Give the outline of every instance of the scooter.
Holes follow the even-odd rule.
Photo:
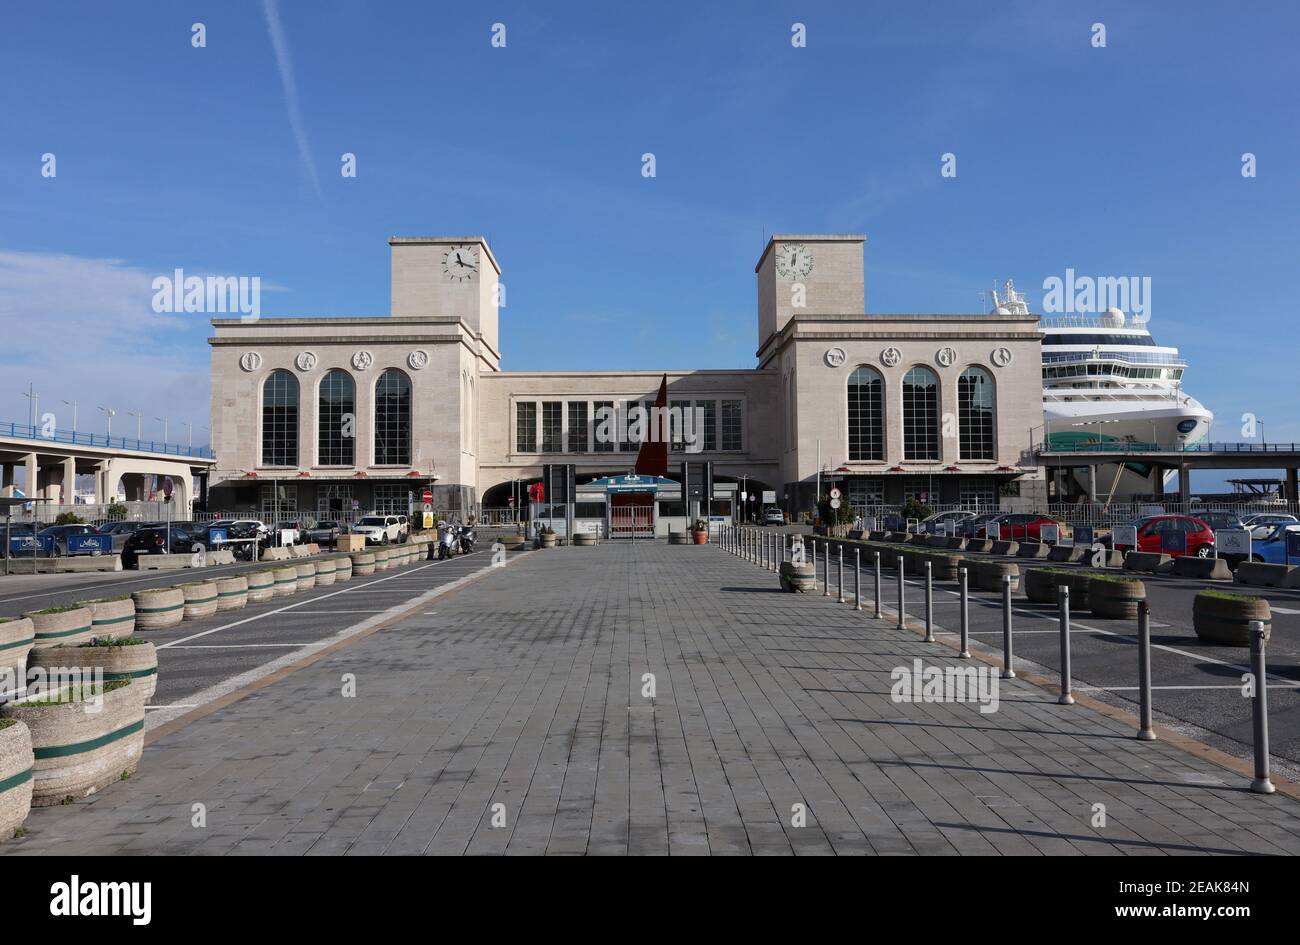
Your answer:
[[[473,553],[476,540],[476,533],[473,525],[466,525],[459,528],[459,536],[460,550],[462,554],[469,554]]]
[[[439,534],[439,549],[438,556],[439,560],[445,560],[455,555],[455,549],[456,536],[458,530],[456,526],[450,523],[446,523],[441,528]]]

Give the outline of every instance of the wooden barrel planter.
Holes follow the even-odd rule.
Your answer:
[[[247,578],[242,575],[215,578],[217,593],[217,611],[229,611],[242,609],[246,606],[248,598],[248,587]]]
[[[134,592],[132,596],[135,604],[136,616],[135,626],[137,630],[144,631],[167,629],[179,625],[184,618],[185,597],[183,592],[177,587],[151,588]]]
[[[28,816],[31,807],[34,758],[30,733],[24,722],[11,718],[0,718],[0,842],[12,838]]]
[[[38,807],[61,804],[89,795],[135,771],[144,745],[144,701],[142,690],[126,679],[95,686],[67,686],[39,697],[0,706],[0,716],[21,720],[29,729],[33,748],[32,805]],[[102,698],[99,711],[87,711],[86,702]]]
[[[274,569],[263,569],[244,574],[247,586],[247,603],[260,603],[271,599],[274,595]]]
[[[1088,594],[1089,608],[1093,616],[1108,619],[1136,619],[1139,603],[1146,599],[1145,586],[1140,579],[1104,576],[1100,577],[1090,578]]]
[[[335,583],[343,583],[351,580],[353,563],[350,555],[336,555],[334,558],[335,570]]]
[[[668,543],[674,545],[684,545],[690,543],[689,533],[684,531],[670,531],[668,535]]]
[[[336,577],[336,567],[333,559],[327,557],[315,562],[315,586],[331,586],[335,583]]]
[[[28,657],[34,643],[34,626],[28,617],[0,617],[0,695],[10,696],[23,691],[26,684],[26,668]]]
[[[93,635],[93,618],[90,610],[82,604],[73,604],[54,607],[28,613],[23,615],[31,619],[34,631],[34,648],[80,643],[90,640]]]
[[[366,576],[371,575],[375,572],[376,566],[375,553],[370,551],[352,552],[350,556],[352,567],[352,573],[357,576]]]
[[[97,639],[108,637],[119,639],[129,637],[134,633],[136,614],[135,602],[128,594],[120,597],[91,600],[80,603],[91,611],[92,619],[92,636]]]
[[[1194,599],[1193,622],[1196,635],[1203,642],[1220,645],[1249,647],[1250,643],[1250,625],[1254,620],[1262,623],[1266,641],[1271,635],[1271,611],[1269,603],[1266,599],[1250,595],[1236,594],[1208,588],[1198,593]]]
[[[591,547],[598,544],[598,538],[596,534],[589,532],[577,532],[574,537],[574,545],[581,547]]]
[[[295,565],[296,575],[296,590],[300,592],[313,588],[316,584],[316,564],[313,562],[302,562]]]
[[[129,679],[137,686],[146,703],[155,692],[158,666],[155,644],[133,636],[118,640],[104,640],[72,646],[51,647],[35,652],[32,666],[76,668],[86,677],[96,671],[101,671],[105,682]]]
[[[787,561],[779,564],[779,578],[782,589],[788,592],[801,593],[811,593],[817,591],[817,581],[815,572],[811,563],[797,564]]]
[[[183,618],[186,620],[201,619],[211,616],[217,612],[218,594],[216,579],[184,583],[176,586],[182,591],[184,598]]]

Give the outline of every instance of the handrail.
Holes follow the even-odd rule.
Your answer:
[[[1035,444],[1033,449],[1036,454],[1057,453],[1063,454],[1092,452],[1109,453],[1173,453],[1177,454],[1264,453],[1300,453],[1300,443],[1253,444],[1228,442],[1167,445],[1120,441],[1112,441],[1064,447],[1053,447],[1041,442]]]
[[[0,422],[0,435],[42,442],[125,450],[202,458],[215,458],[215,453],[208,447],[177,444],[55,429],[47,435],[41,427],[25,424]]]

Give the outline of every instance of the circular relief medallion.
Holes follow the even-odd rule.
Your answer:
[[[825,362],[828,366],[833,368],[838,367],[844,364],[846,360],[846,352],[840,347],[836,346],[828,349],[825,353],[824,358]]]
[[[1010,349],[1006,347],[999,347],[994,349],[991,355],[991,359],[994,364],[999,367],[1004,367],[1010,364],[1012,360],[1012,353]]]
[[[901,362],[902,356],[898,348],[892,346],[883,350],[880,357],[882,364],[888,367],[892,367],[896,366]]]
[[[258,352],[250,351],[243,354],[240,358],[239,363],[242,369],[247,372],[251,372],[256,370],[262,365],[262,357]]]
[[[354,353],[351,360],[353,368],[359,371],[366,371],[373,363],[373,355],[367,350],[362,349]]]
[[[936,362],[943,367],[949,367],[953,365],[957,359],[957,352],[950,346],[945,346],[936,352]]]
[[[305,372],[312,370],[318,362],[317,356],[312,351],[305,351],[298,354],[295,359],[295,364],[300,371]]]
[[[429,356],[426,351],[417,349],[411,352],[408,357],[408,365],[414,370],[420,370],[427,366],[429,362]]]

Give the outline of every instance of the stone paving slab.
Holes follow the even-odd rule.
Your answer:
[[[613,543],[535,553],[402,623],[365,638],[149,745],[136,775],[81,803],[32,812],[26,838],[0,846],[0,853],[211,854],[1056,854],[1300,853],[1300,801],[1251,794],[1240,777],[1166,743],[1137,743],[1128,725],[1080,705],[1060,707],[1052,694],[1022,680],[1000,680],[998,711],[982,714],[975,703],[892,701],[891,672],[923,656],[926,665],[959,666],[951,651],[820,596],[780,594],[773,576],[712,546]],[[357,697],[342,696],[343,674],[355,674]],[[194,804],[205,805],[206,827],[193,827]],[[655,676],[655,698],[641,695],[647,672]],[[1105,805],[1105,826],[1094,826],[1096,805]]]

